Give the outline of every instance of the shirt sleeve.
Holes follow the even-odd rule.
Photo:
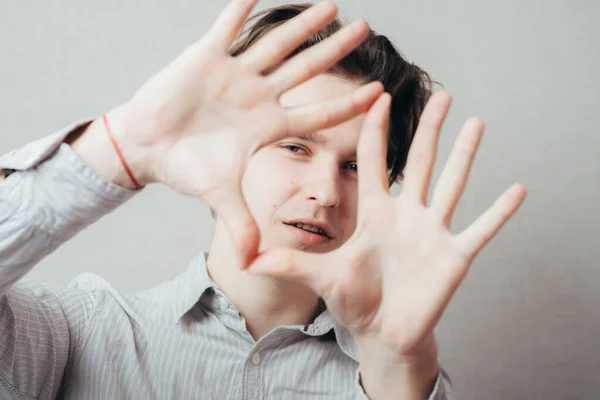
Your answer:
[[[63,379],[71,368],[75,355],[79,353],[79,349],[85,342],[89,323],[104,296],[102,292],[70,287],[66,288],[27,282],[16,282],[0,299],[0,377],[0,399],[57,399]]]
[[[128,200],[135,192],[116,185],[102,177],[86,165],[63,141],[70,132],[81,125],[76,124],[0,157],[0,168],[12,171],[0,184],[0,398],[41,399],[56,399],[65,372],[86,335],[86,328],[102,298],[102,293],[75,287],[61,288],[18,281],[37,263],[83,229]]]
[[[352,335],[348,329],[338,323],[334,323],[336,338],[340,347],[343,352],[357,363],[356,376],[355,378],[356,398],[363,400],[369,400],[364,390],[360,381],[360,371],[358,367],[359,363],[358,355],[358,351]],[[428,398],[428,400],[453,400],[454,398],[452,391],[452,384],[449,376],[438,359],[438,375],[432,392]]]
[[[439,366],[439,371],[437,379],[432,392],[428,399],[429,400],[454,400],[454,397],[452,393],[452,384],[449,376],[447,372],[440,363]]]
[[[454,397],[452,393],[452,386],[450,378],[448,374],[445,370],[441,364],[439,364],[439,370],[437,378],[432,392],[428,398],[428,400],[454,400]],[[362,400],[369,400],[360,382],[360,374],[357,369],[356,378],[356,385],[358,394],[356,397]]]
[[[0,295],[4,294],[11,286],[42,259],[93,222],[117,208],[136,193],[110,182],[87,166],[68,145],[63,143],[64,138],[79,125],[73,125],[64,130],[27,145],[19,150],[13,151],[0,158],[0,169],[16,170],[0,182]]]

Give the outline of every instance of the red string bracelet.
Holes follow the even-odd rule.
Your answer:
[[[140,189],[144,187],[134,178],[133,174],[128,166],[118,145],[112,133],[112,131],[108,122],[106,115],[102,116],[108,136],[122,164],[126,172],[134,185],[134,189]]]

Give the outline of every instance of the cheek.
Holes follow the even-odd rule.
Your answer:
[[[358,198],[357,185],[353,184],[346,187],[344,191],[344,200],[342,204],[340,219],[343,225],[344,237],[344,241],[346,240],[353,234],[357,224]]]
[[[252,215],[257,221],[259,225],[267,218],[269,218],[286,199],[291,192],[292,180],[286,170],[265,155],[258,152],[249,161],[242,180],[242,192]]]

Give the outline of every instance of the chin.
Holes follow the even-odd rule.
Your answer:
[[[305,244],[297,241],[287,240],[285,241],[281,240],[276,241],[268,241],[262,244],[261,242],[260,251],[272,250],[278,248],[288,248],[306,252],[315,253],[325,253],[334,250],[338,247],[333,245],[333,243],[328,243],[314,246]]]

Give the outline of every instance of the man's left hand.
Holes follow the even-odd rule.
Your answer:
[[[436,155],[439,134],[451,102],[449,94],[439,93],[432,96],[424,111],[408,156],[402,190],[398,197],[391,196],[387,179],[386,153],[391,95],[384,93],[372,106],[365,120],[358,148],[358,186],[359,200],[357,225],[354,234],[338,249],[325,254],[309,253],[291,249],[277,249],[263,253],[248,269],[252,273],[299,281],[312,288],[325,302],[333,317],[354,334],[360,352],[379,353],[378,359],[387,365],[418,364],[422,354],[435,359],[436,353],[433,330],[476,256],[516,211],[525,199],[526,189],[520,184],[513,185],[502,194],[490,208],[465,230],[457,234],[450,233],[451,219],[465,187],[470,169],[484,129],[483,123],[476,118],[469,119],[464,125],[428,204],[427,196]],[[361,356],[361,375],[365,373]]]

